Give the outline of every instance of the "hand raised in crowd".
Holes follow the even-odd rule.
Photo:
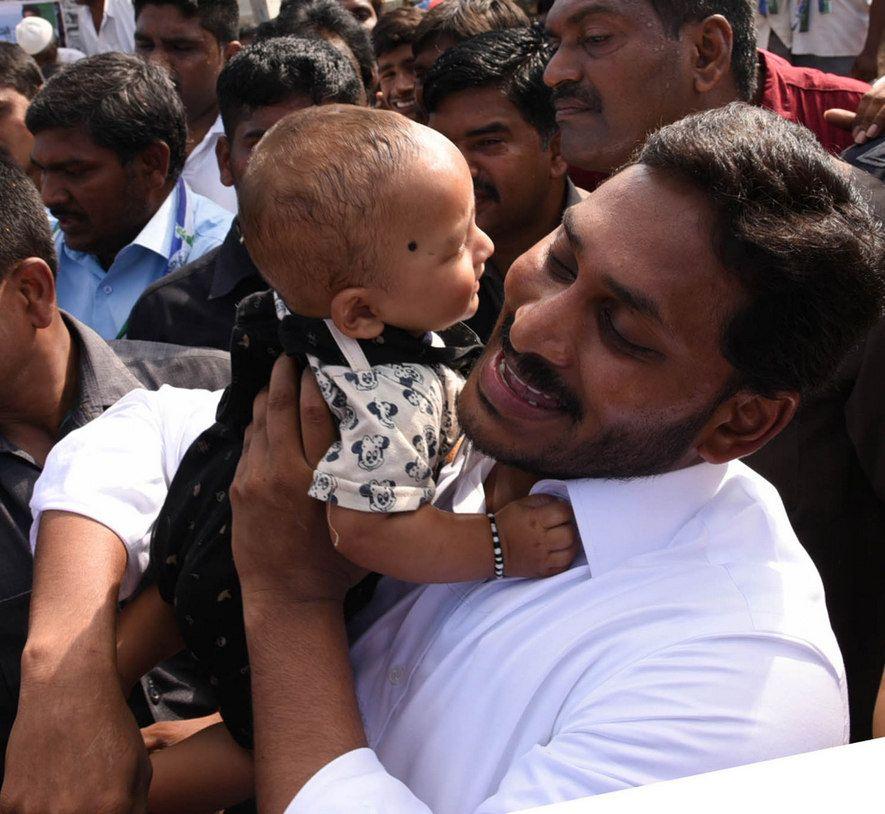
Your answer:
[[[839,109],[832,109],[825,111],[824,116],[827,122],[842,129],[851,130],[853,138],[857,144],[862,144],[885,133],[885,76],[873,84],[870,90],[863,96],[856,112]]]
[[[579,539],[570,505],[550,495],[534,494],[508,504],[497,513],[496,519],[504,555],[505,573],[507,577],[541,578],[555,575],[567,569],[578,551]]]
[[[343,600],[344,593],[366,573],[337,553],[329,541],[324,505],[308,496],[314,467],[337,436],[334,422],[310,370],[301,377],[295,360],[283,355],[275,364],[268,389],[259,394],[254,403],[253,420],[246,433],[243,451],[230,492],[233,516],[233,554],[243,588],[255,587],[259,590],[280,588],[291,597],[294,590],[303,600],[320,599]]]

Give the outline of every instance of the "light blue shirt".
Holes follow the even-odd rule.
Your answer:
[[[59,306],[90,327],[106,339],[114,339],[125,325],[133,306],[146,287],[166,274],[200,257],[221,244],[231,225],[233,215],[206,198],[195,193],[181,180],[133,242],[120,250],[109,269],[105,270],[94,255],[70,249],[54,218],[50,217],[58,259],[57,292]]]

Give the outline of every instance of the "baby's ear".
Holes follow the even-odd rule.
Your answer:
[[[354,339],[373,339],[383,332],[385,325],[383,321],[378,317],[375,305],[374,289],[361,287],[351,287],[338,292],[332,299],[330,308],[332,320],[338,329],[347,336]]]

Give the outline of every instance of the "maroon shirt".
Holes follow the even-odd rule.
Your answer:
[[[840,129],[825,122],[823,112],[834,107],[855,112],[861,99],[870,88],[867,83],[854,79],[807,68],[795,67],[784,59],[764,50],[759,50],[759,56],[762,69],[760,106],[771,110],[789,120],[803,125],[815,133],[822,145],[831,153],[838,154],[854,143],[850,131]]]

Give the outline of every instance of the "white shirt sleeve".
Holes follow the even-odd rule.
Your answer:
[[[111,530],[120,538],[127,550],[127,565],[120,593],[121,600],[131,596],[148,566],[151,529],[165,500],[169,485],[183,456],[193,441],[213,423],[221,393],[164,386],[157,391],[136,390],[129,393],[95,420],[68,435],[53,447],[35,487],[30,504],[33,518],[30,537],[32,550],[36,547],[40,518],[44,511],[57,510],[79,514],[97,521]]]
[[[551,723],[551,738],[516,756],[506,769],[496,791],[473,814],[501,814],[831,746],[840,739],[847,743],[847,719],[841,682],[826,660],[804,644],[762,634],[707,638],[670,647],[616,674],[601,686],[576,685]],[[368,814],[431,814],[430,809],[385,769],[373,751],[360,748],[335,759],[314,775],[291,803],[284,814],[331,814],[342,811],[359,811]]]

